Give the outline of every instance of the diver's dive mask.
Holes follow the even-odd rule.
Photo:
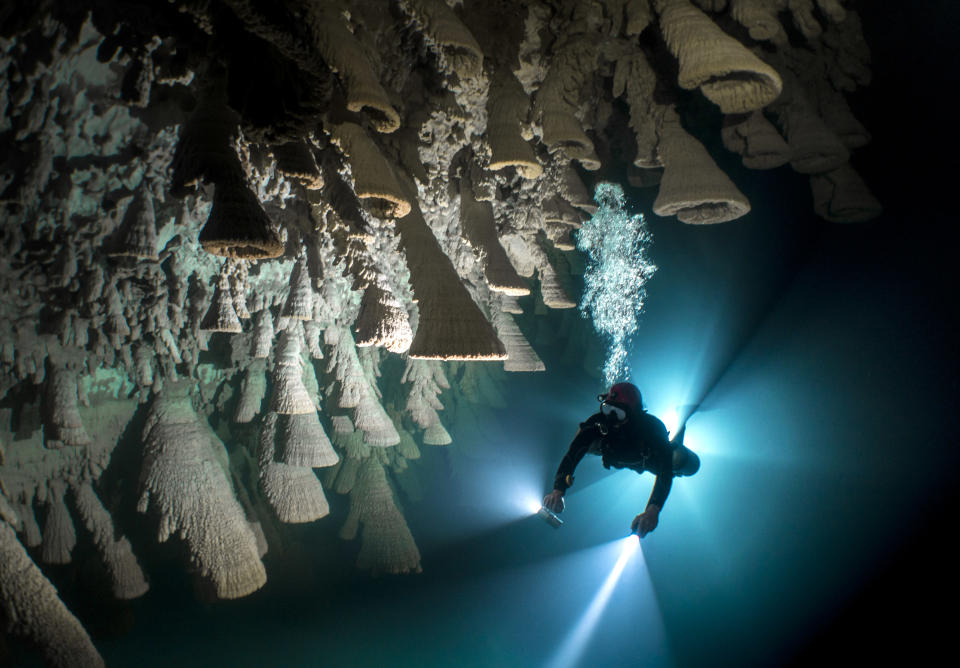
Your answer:
[[[626,412],[625,410],[606,401],[603,401],[601,405],[601,411],[603,415],[609,419],[614,419],[618,422],[622,422],[626,420]]]

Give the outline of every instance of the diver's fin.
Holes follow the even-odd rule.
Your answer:
[[[685,432],[686,426],[684,423],[678,431],[677,434],[672,437],[670,443],[674,445],[683,445],[683,443]]]

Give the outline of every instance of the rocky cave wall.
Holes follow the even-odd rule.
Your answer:
[[[88,531],[118,599],[139,597],[150,588],[133,546],[113,520],[123,496],[102,481],[123,434],[138,423],[137,509],[163,542],[173,535],[184,545],[186,564],[214,597],[236,599],[259,589],[269,578],[262,559],[284,524],[319,521],[329,514],[328,492],[347,496],[349,511],[341,537],[361,539],[357,566],[375,573],[419,572],[421,559],[394,492],[400,472],[414,468],[422,446],[454,446],[443,415],[455,404],[457,420],[478,426],[477,406],[497,403],[505,372],[536,372],[544,367],[515,318],[577,305],[570,274],[578,269],[573,232],[596,210],[588,185],[627,176],[634,186],[658,189],[652,213],[690,224],[722,223],[747,215],[751,205],[695,135],[714,134],[751,169],[789,168],[810,181],[813,209],[830,222],[862,221],[878,215],[881,207],[849,164],[850,152],[870,140],[844,98],[870,81],[869,57],[853,2],[832,0],[699,0],[363,1],[138,0],[120,3],[91,0],[86,3],[10,3],[0,10],[0,244],[0,617],[7,631],[36,644],[50,665],[100,665],[102,659],[38,565],[70,563],[79,531]]]

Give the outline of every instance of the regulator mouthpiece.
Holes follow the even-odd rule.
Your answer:
[[[548,509],[541,506],[537,513],[537,515],[554,528],[559,528],[563,525],[563,521],[554,513]]]

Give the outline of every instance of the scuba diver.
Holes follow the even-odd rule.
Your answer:
[[[543,507],[554,513],[563,512],[565,491],[573,484],[575,468],[586,454],[600,455],[605,468],[628,468],[640,473],[650,471],[657,476],[651,495],[644,511],[633,519],[630,530],[642,537],[657,527],[660,513],[671,488],[673,477],[694,475],[699,470],[700,462],[698,456],[682,444],[685,426],[671,442],[663,422],[643,409],[640,391],[634,384],[625,382],[614,384],[607,394],[599,395],[600,411],[583,422],[558,468],[554,482],[554,489],[543,500]]]

